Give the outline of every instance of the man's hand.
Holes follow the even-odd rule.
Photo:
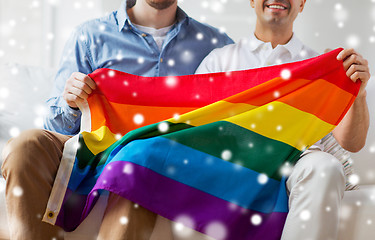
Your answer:
[[[354,83],[359,79],[362,83],[357,97],[353,104],[345,116],[339,124],[333,131],[333,135],[341,146],[345,149],[351,152],[357,152],[363,148],[365,144],[369,125],[369,116],[368,107],[366,101],[366,86],[370,78],[368,63],[369,62],[365,59],[353,49],[344,49],[338,54],[337,59],[339,60],[343,60],[343,65],[347,75]]]
[[[94,81],[88,76],[84,74],[79,72],[74,72],[66,82],[65,87],[63,93],[63,97],[69,106],[73,108],[77,108],[78,107],[77,103],[86,100],[88,97],[92,92],[92,91],[96,89],[96,85]]]
[[[338,54],[337,59],[339,60],[343,60],[343,62],[344,68],[348,77],[355,83],[358,79],[362,82],[360,90],[358,94],[358,96],[366,96],[366,92],[365,89],[370,78],[370,74],[368,65],[368,61],[365,59],[358,53],[353,49],[344,49]]]

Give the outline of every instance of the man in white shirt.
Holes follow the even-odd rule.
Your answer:
[[[300,158],[288,179],[287,186],[289,193],[289,206],[290,210],[283,230],[282,239],[289,240],[311,239],[316,240],[337,238],[339,218],[339,209],[345,188],[345,180],[342,165],[329,154],[321,151],[320,141],[309,149],[309,153]],[[318,54],[299,41],[293,32],[293,24],[298,14],[303,11],[306,0],[250,0],[251,7],[255,9],[257,17],[255,32],[250,37],[239,42],[213,51],[206,57],[198,68],[196,73],[205,73],[241,70],[297,61],[316,56]],[[352,81],[362,80],[360,91],[353,105],[339,125],[333,130],[333,135],[339,144],[345,149],[352,152],[358,152],[365,144],[369,122],[369,115],[366,100],[366,92],[365,88],[370,77],[368,62],[353,49],[345,49],[337,55],[337,60],[343,60],[344,68]]]

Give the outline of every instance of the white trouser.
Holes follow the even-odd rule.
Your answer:
[[[282,235],[282,240],[337,240],[339,221],[339,211],[345,188],[345,178],[343,168],[340,162],[331,155],[327,153],[319,151],[314,151],[303,156],[297,163],[287,181],[287,188],[290,193],[289,198],[289,211]]]

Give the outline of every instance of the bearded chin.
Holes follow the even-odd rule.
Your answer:
[[[152,7],[159,10],[163,10],[166,9],[172,5],[177,1],[175,0],[167,0],[163,1],[153,0],[147,0],[147,3]]]

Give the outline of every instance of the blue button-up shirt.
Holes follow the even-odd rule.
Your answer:
[[[205,56],[212,50],[233,42],[227,35],[210,26],[200,23],[189,17],[179,7],[177,11],[177,21],[168,33],[160,51],[152,36],[137,29],[130,21],[126,11],[126,1],[122,1],[120,9],[105,17],[89,21],[77,27],[67,42],[63,52],[59,70],[56,75],[55,84],[50,98],[47,102],[49,109],[49,113],[46,117],[44,126],[46,129],[69,135],[78,134],[80,127],[81,111],[70,108],[62,97],[63,91],[67,80],[74,71],[88,74],[99,68],[109,68],[137,75],[150,76],[188,75],[193,74]]]

